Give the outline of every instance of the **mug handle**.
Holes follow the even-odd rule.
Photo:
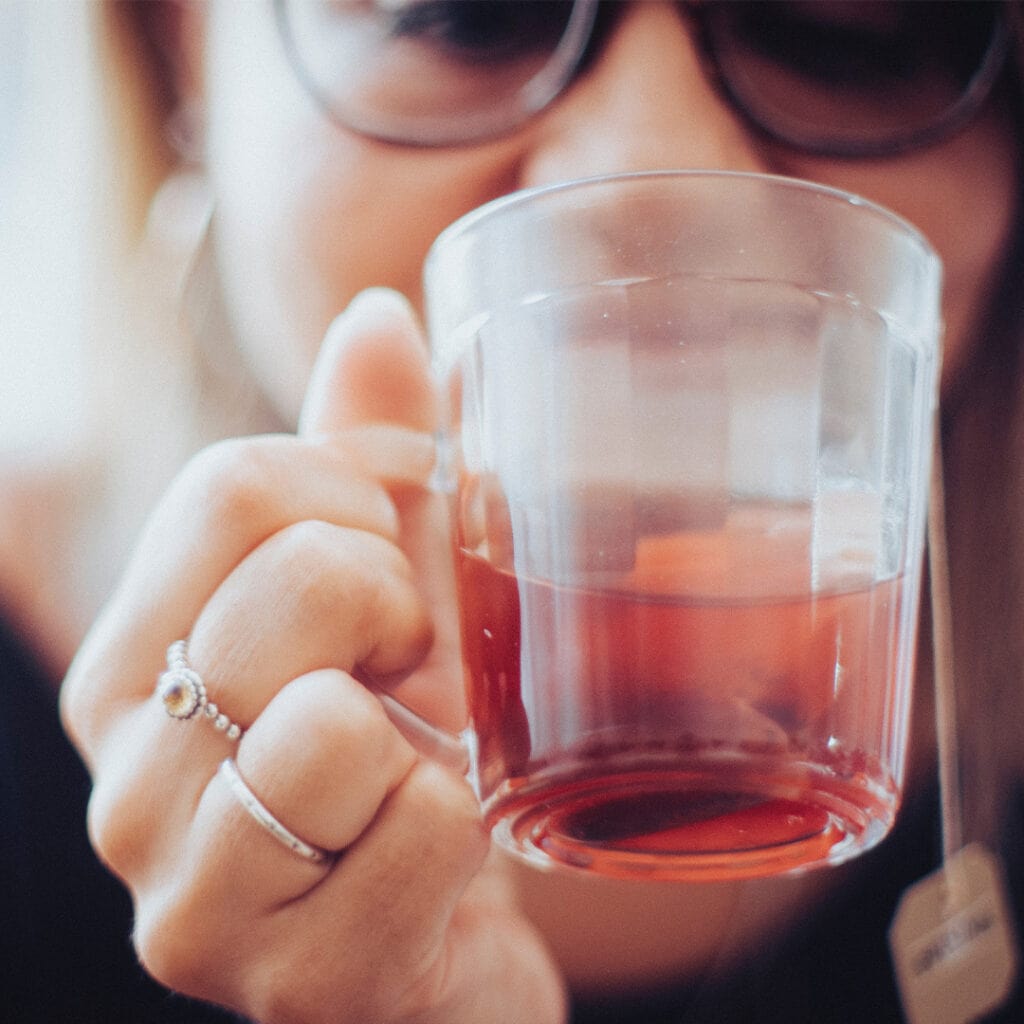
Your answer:
[[[458,771],[464,775],[469,772],[469,746],[466,733],[455,735],[433,724],[398,700],[389,693],[363,679],[368,689],[379,700],[390,720],[403,735],[423,756],[444,766]]]

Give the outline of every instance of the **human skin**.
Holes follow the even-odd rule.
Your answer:
[[[261,5],[215,5],[209,25],[190,34],[205,46],[208,169],[215,192],[222,281],[243,342],[263,382],[291,422],[299,408],[312,362],[327,323],[363,288],[384,285],[400,290],[419,306],[422,259],[438,232],[466,211],[511,190],[603,173],[660,168],[719,168],[788,174],[844,188],[888,206],[921,228],[945,261],[946,376],[954,376],[965,362],[970,325],[1012,220],[1016,150],[994,110],[943,144],[894,160],[840,161],[808,156],[752,135],[708,83],[683,18],[671,4],[634,3],[589,73],[546,111],[508,137],[472,147],[423,150],[380,143],[346,132],[328,121],[299,84],[285,58],[271,18]]]
[[[946,387],[971,357],[972,331],[1013,222],[1016,148],[994,109],[942,144],[895,161],[832,161],[801,155],[752,135],[706,82],[685,21],[672,4],[631,4],[593,66],[553,106],[507,137],[470,147],[422,150],[370,141],[331,124],[293,78],[266,5],[218,3],[184,9],[194,86],[207,114],[207,169],[215,196],[217,252],[225,298],[248,366],[287,420],[300,423],[298,438],[258,438],[216,446],[189,465],[156,511],[122,585],[76,659],[64,691],[63,713],[97,780],[89,822],[99,852],[134,890],[139,954],[162,981],[266,1020],[558,1021],[564,1012],[561,977],[581,986],[640,984],[697,970],[728,941],[736,951],[799,911],[838,877],[729,886],[636,886],[540,874],[491,860],[470,793],[459,776],[419,756],[355,676],[406,677],[435,717],[453,723],[461,713],[451,596],[438,574],[437,511],[425,493],[435,406],[416,320],[423,258],[434,236],[462,213],[511,190],[600,173],[658,168],[716,168],[785,173],[849,189],[897,210],[928,234],[945,261]],[[248,728],[235,753],[244,777],[287,825],[310,842],[346,853],[332,869],[311,866],[278,847],[235,804],[215,770],[232,748],[205,724],[169,722],[150,693],[168,641],[191,634],[191,657],[221,706]],[[384,285],[410,297],[411,312],[390,292],[365,295],[322,336],[332,318],[366,288]],[[538,934],[504,891],[506,867]]]

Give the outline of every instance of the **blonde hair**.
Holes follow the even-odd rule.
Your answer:
[[[173,77],[155,35],[152,18],[164,4],[151,4],[151,11],[133,1],[107,2],[90,5],[97,60],[102,69],[101,106],[105,116],[106,150],[114,156],[102,183],[105,203],[119,232],[118,242],[131,249],[142,240],[153,195],[180,162],[168,130],[176,111]]]

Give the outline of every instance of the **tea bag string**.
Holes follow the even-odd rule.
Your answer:
[[[933,664],[935,696],[935,723],[937,747],[943,864],[947,865],[963,844],[962,796],[960,775],[949,567],[945,515],[945,496],[942,457],[941,433],[937,426],[935,432],[928,511],[928,533],[930,600],[932,619]]]

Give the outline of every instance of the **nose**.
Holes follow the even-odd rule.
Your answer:
[[[769,169],[757,145],[731,107],[715,91],[703,69],[690,24],[676,4],[646,2],[624,3],[620,18],[591,66],[553,106],[537,119],[528,154],[520,165],[521,188],[607,173],[664,169],[718,169],[764,171]]]

